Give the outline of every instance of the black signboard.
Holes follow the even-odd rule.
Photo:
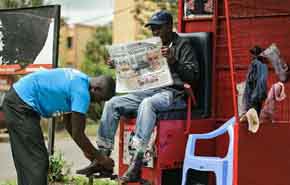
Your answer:
[[[25,69],[29,64],[29,67],[34,65],[39,66],[46,66],[57,67],[58,49],[59,26],[60,20],[60,6],[56,5],[51,6],[47,6],[28,8],[0,10],[0,68],[9,68],[9,66],[13,67],[17,66],[18,69]]]

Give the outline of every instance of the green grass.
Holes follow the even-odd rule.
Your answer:
[[[88,183],[88,178],[87,178],[83,176],[74,176],[72,179],[72,183],[76,183],[73,185],[87,185]],[[117,182],[115,181],[110,180],[106,179],[94,179],[94,181],[93,185],[117,185]]]
[[[97,130],[99,126],[99,124],[97,123],[92,123],[88,122],[86,126],[86,131],[85,132],[87,136],[96,136]]]
[[[92,136],[92,137],[96,136],[98,126],[100,125],[98,124],[87,123],[85,132],[88,137]],[[70,136],[68,132],[64,129],[63,129],[59,131],[56,131],[56,139],[69,138]]]
[[[49,183],[49,185],[88,185],[88,178],[83,176],[73,176],[69,182],[65,182],[61,183],[62,182],[57,182]],[[94,179],[94,181],[93,185],[117,185],[117,182],[115,181],[110,180],[106,179]],[[8,180],[10,181],[6,181],[0,182],[0,185],[17,185],[16,180]]]
[[[89,119],[87,119],[86,126],[86,128],[85,132],[88,137],[93,136],[91,137],[95,137],[97,132],[97,129],[99,125],[98,122],[93,121]],[[67,132],[65,128],[61,128],[63,129],[56,129],[55,134],[55,138],[58,139],[69,138],[70,136],[68,132]],[[46,139],[47,137],[48,139],[48,124],[49,123],[45,122],[41,124],[42,126],[43,133]]]
[[[0,185],[17,185],[16,180],[6,180],[8,181],[4,181],[0,182]]]

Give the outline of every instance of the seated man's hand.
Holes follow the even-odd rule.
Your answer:
[[[109,65],[110,68],[115,68],[114,61],[110,58],[109,57],[106,61],[106,64]]]
[[[167,58],[168,65],[169,64],[173,64],[177,61],[175,61],[173,49],[168,46],[162,46],[161,49],[161,53],[163,57]]]

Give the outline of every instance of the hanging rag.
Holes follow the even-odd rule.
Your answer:
[[[267,58],[271,63],[274,69],[276,74],[281,82],[286,82],[288,79],[289,72],[289,68],[287,64],[282,57],[281,58],[280,52],[278,48],[275,43],[273,43],[266,49],[262,52],[261,51],[260,56]]]
[[[284,100],[286,97],[284,84],[280,82],[276,82],[278,83],[273,84],[270,90],[269,91],[263,107],[260,114],[260,118],[261,122],[272,122],[273,120],[273,115],[275,111],[275,103]]]
[[[236,89],[238,93],[238,115],[241,116],[246,112],[245,109],[244,105],[242,99],[243,101],[243,97],[245,89],[246,82],[244,81],[241,82],[236,85]]]
[[[247,122],[248,124],[248,130],[253,133],[256,133],[258,131],[260,123],[259,118],[257,112],[254,108],[250,108],[247,112],[240,117],[240,122]]]
[[[262,63],[258,57],[254,57],[249,67],[249,68],[247,76],[245,90],[243,96],[243,107],[245,108],[244,112],[247,112],[250,108],[254,108],[257,112],[259,114],[261,110],[261,107],[263,102],[266,98],[267,94],[267,78],[268,72],[267,65]]]

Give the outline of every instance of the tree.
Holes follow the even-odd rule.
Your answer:
[[[109,68],[105,63],[106,59],[108,58],[108,54],[106,48],[107,45],[111,45],[112,43],[112,26],[110,23],[109,25],[98,27],[94,36],[93,40],[87,43],[87,45],[85,51],[85,58],[80,67],[82,71],[91,76],[94,76],[102,74],[107,75],[114,76],[115,73],[113,69],[109,69]],[[103,105],[98,104],[96,103],[92,103],[89,109],[88,116],[88,117],[93,120],[97,120],[101,117],[102,109]]]
[[[19,8],[26,7],[37,6],[41,6],[43,4],[43,0],[1,0],[0,4],[0,8]]]
[[[108,68],[105,64],[105,62],[108,57],[106,46],[112,44],[112,26],[110,23],[109,25],[98,27],[94,36],[94,39],[87,44],[85,52],[85,59],[82,63],[81,66],[81,70],[86,73],[90,75],[95,76],[93,75],[105,74],[113,76],[114,72],[114,71]]]
[[[135,2],[135,7],[133,11],[134,17],[139,23],[141,25],[141,29],[138,35],[137,36],[138,39],[143,39],[147,37],[151,34],[149,30],[143,26],[148,20],[155,11],[160,10],[166,10],[173,14],[174,21],[174,25],[176,25],[177,21],[177,13],[178,5],[177,0],[134,0]]]

